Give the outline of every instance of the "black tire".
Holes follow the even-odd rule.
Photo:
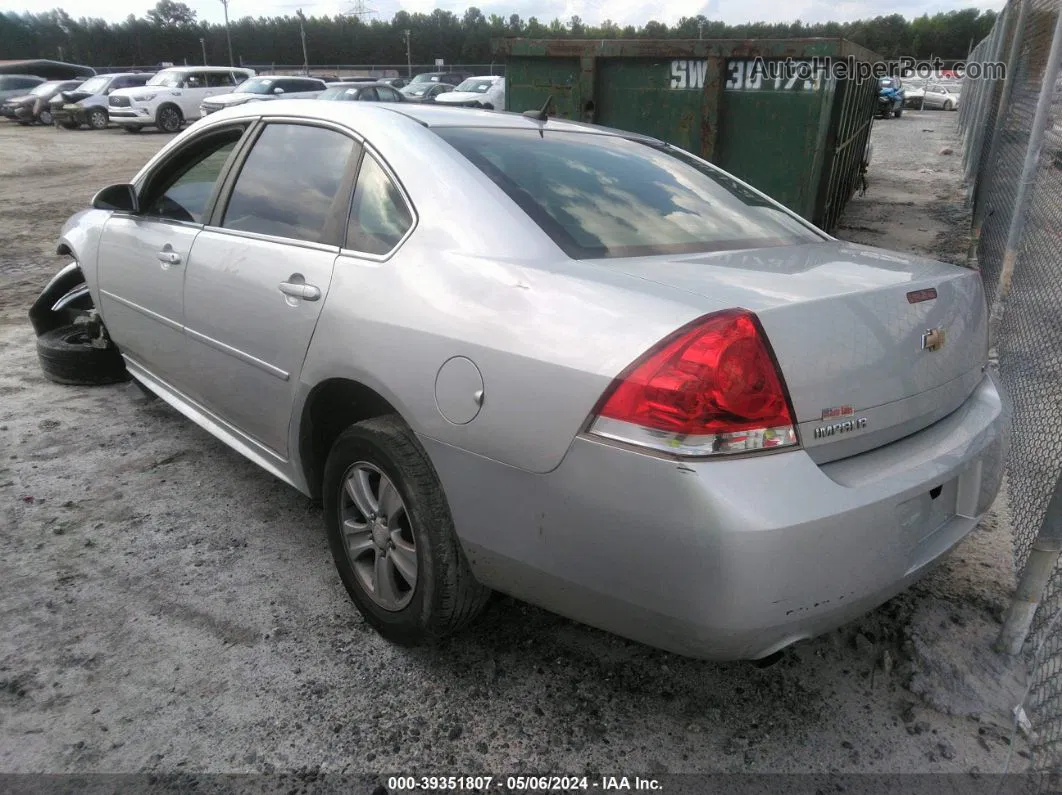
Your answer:
[[[183,117],[179,108],[171,104],[167,104],[160,107],[157,112],[156,119],[156,126],[161,130],[168,133],[175,133],[179,131],[183,122]]]
[[[69,325],[46,332],[37,338],[38,357],[42,371],[47,378],[57,383],[77,385],[98,385],[122,382],[129,377],[119,351],[112,345],[102,349],[92,346],[84,325]]]
[[[944,103],[943,109],[946,111],[950,111],[954,110],[954,105],[950,99]]]
[[[132,134],[137,134],[141,132],[143,128],[142,125],[122,125],[125,132]]]
[[[480,615],[492,592],[474,579],[457,539],[449,507],[434,469],[409,427],[396,414],[372,419],[353,425],[340,434],[330,451],[323,474],[323,502],[328,539],[336,566],[349,595],[364,617],[385,639],[402,646],[414,646],[433,642],[457,631]],[[357,579],[343,536],[340,515],[344,499],[344,481],[348,470],[357,462],[368,463],[387,476],[396,488],[403,502],[416,548],[417,576],[410,601],[398,611],[390,611],[378,605]]]
[[[900,118],[902,114],[902,108],[901,108],[894,110],[894,114],[895,118]]]
[[[42,110],[37,117],[37,121],[42,124],[50,127],[53,123],[53,118],[52,113],[48,110]]]
[[[96,130],[102,130],[107,128],[109,121],[109,115],[105,108],[94,108],[87,114],[87,123],[90,128]]]

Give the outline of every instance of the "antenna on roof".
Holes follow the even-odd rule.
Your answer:
[[[522,112],[525,116],[544,122],[548,121],[548,111],[553,101],[553,95],[549,95],[545,103],[540,110],[529,110]]]

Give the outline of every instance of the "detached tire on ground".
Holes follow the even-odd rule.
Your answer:
[[[333,445],[323,472],[323,502],[329,544],[344,586],[367,622],[387,640],[405,646],[426,644],[451,634],[478,617],[492,593],[474,579],[458,542],[449,508],[433,466],[408,426],[398,416],[390,415],[360,422],[342,432]]]
[[[42,371],[48,379],[58,383],[77,385],[99,385],[123,382],[129,377],[118,349],[112,345],[102,349],[93,346],[84,325],[70,325],[46,332],[37,338],[38,357]]]

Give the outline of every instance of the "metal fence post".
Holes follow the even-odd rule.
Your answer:
[[[993,302],[990,319],[990,346],[995,344],[1006,298],[1009,293],[1019,246],[1032,193],[1035,186],[1040,157],[1043,145],[1050,108],[1062,58],[1062,11],[1057,16],[1046,67],[1044,72],[1021,175],[1017,188],[1012,216],[1002,263],[1002,267]]]
[[[1062,476],[1060,474],[1037,536],[1033,543],[1014,596],[1006,612],[1003,625],[994,647],[997,651],[1012,655],[1020,653],[1032,624],[1047,584],[1054,570],[1062,548]]]
[[[970,267],[978,267],[978,251],[987,203],[987,198],[990,193],[994,174],[996,170],[993,166],[999,147],[1000,133],[1010,105],[1022,44],[1022,37],[1030,0],[1016,0],[1018,7],[1017,19],[1010,31],[1010,46],[1006,66],[1006,71],[994,124],[990,134],[987,157],[984,162],[989,165],[986,174],[972,188],[974,197],[973,216],[967,259]]]

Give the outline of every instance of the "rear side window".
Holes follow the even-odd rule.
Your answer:
[[[435,128],[437,132],[501,188],[572,258],[601,258],[718,251],[822,241],[823,237],[783,210],[725,174],[676,149],[619,137],[573,132],[476,128]]]
[[[197,75],[200,79],[200,86],[209,88],[224,87],[228,87],[232,85],[231,73],[223,72],[218,73],[212,72]]]
[[[354,251],[384,256],[397,246],[412,225],[413,219],[409,208],[397,187],[377,161],[366,153],[361,166],[353,198],[347,235],[346,247]]]
[[[356,148],[353,140],[338,132],[320,127],[291,124],[271,124],[262,132],[246,160],[237,179],[221,225],[229,229],[323,243],[328,222],[336,214],[341,203],[345,205],[349,192],[339,195],[348,161]]]

